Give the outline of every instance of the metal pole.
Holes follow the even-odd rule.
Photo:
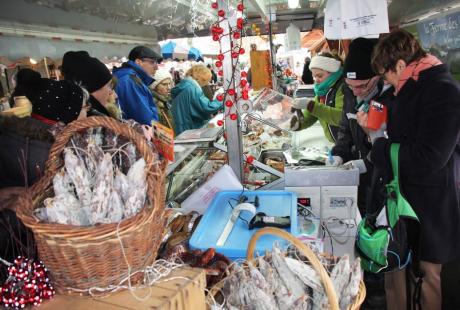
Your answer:
[[[273,46],[272,29],[272,17],[271,6],[270,8],[268,28],[268,30],[270,49],[271,62],[272,70],[272,89],[276,90],[277,86],[276,75],[276,51],[273,50]]]
[[[232,108],[224,105],[225,127],[228,154],[228,161],[230,166],[240,181],[243,181],[243,144],[240,125],[241,120],[237,112],[238,120],[231,120],[230,116]],[[224,35],[221,39],[221,44],[222,52],[227,52],[223,61],[223,86],[225,90],[234,89],[241,95],[239,91],[240,73],[239,67],[234,70],[233,67],[237,65],[237,60],[233,58],[230,51],[239,42],[229,35]],[[222,0],[218,0],[218,4],[219,8],[224,10],[227,18],[220,22],[220,27],[224,30],[223,34],[228,34],[230,30],[230,27],[236,27],[236,14],[235,10],[229,8],[227,1]],[[224,100],[225,101],[231,99],[228,95]],[[237,105],[236,101],[233,105]]]

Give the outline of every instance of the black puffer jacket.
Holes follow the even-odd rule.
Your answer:
[[[372,147],[367,135],[357,121],[356,113],[357,113],[356,107],[357,101],[351,90],[345,84],[342,89],[344,96],[344,101],[342,119],[339,128],[337,141],[332,149],[332,155],[339,156],[346,162],[351,160],[362,159],[366,163],[367,172],[360,175],[360,183],[358,193],[358,206],[363,216],[366,208],[366,201],[371,181],[372,171],[373,167],[368,157]],[[372,99],[380,103],[387,105],[391,103],[394,99],[394,90],[392,87],[382,92],[383,88],[383,81],[379,81],[378,86],[379,89],[376,96]]]
[[[32,118],[0,117],[0,188],[15,186],[20,186],[31,185],[44,173],[45,165],[50,148],[54,140],[52,134],[48,132],[49,126],[39,121]]]

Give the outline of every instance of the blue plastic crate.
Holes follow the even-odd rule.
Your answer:
[[[249,230],[248,225],[245,221],[239,218],[233,228],[224,245],[220,247],[215,246],[232,213],[232,208],[229,203],[234,207],[243,191],[220,191],[215,197],[203,216],[198,226],[190,239],[189,244],[192,249],[196,249],[205,250],[209,248],[215,248],[217,252],[227,256],[233,260],[246,257],[246,252],[249,241],[253,235],[258,229]],[[247,202],[254,202],[255,196],[259,196],[259,206],[256,212],[263,212],[271,216],[290,216],[291,222],[291,228],[286,230],[294,235],[298,235],[297,228],[297,197],[295,193],[284,191],[244,191],[243,195],[248,198]],[[274,242],[278,242],[281,247],[285,247],[289,244],[281,238],[266,235],[261,237],[258,241],[255,250],[255,254],[263,255],[266,250],[271,250]],[[253,217],[249,211],[242,211],[239,216],[248,221]]]

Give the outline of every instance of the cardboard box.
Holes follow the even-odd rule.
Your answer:
[[[188,309],[192,310],[205,309],[205,295],[204,290],[206,286],[206,281],[204,269],[186,267],[174,270],[169,276],[161,280],[150,288],[136,290],[134,293],[141,299],[145,298],[151,292],[151,297],[144,301],[139,301],[132,296],[131,292],[124,290],[113,294],[105,298],[98,298],[84,297],[76,295],[58,295],[53,299],[49,301],[45,301],[40,307],[41,310],[56,309],[64,309],[81,310],[85,309],[98,310],[114,310],[127,309],[132,310],[143,309],[180,310],[184,310]]]

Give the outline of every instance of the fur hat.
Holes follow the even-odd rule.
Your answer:
[[[151,89],[155,89],[157,85],[161,83],[163,80],[168,79],[168,78],[172,80],[172,77],[170,73],[166,70],[157,70],[154,76],[153,75],[154,81],[151,85]]]
[[[339,70],[341,65],[341,62],[336,59],[330,57],[318,55],[313,57],[309,65],[309,69],[320,69],[331,73],[335,72]]]
[[[351,42],[349,48],[349,52],[345,60],[344,67],[344,74],[345,78],[356,80],[366,80],[371,78],[377,75],[373,70],[371,64],[371,56],[374,48],[378,41],[377,39],[357,38]]]

